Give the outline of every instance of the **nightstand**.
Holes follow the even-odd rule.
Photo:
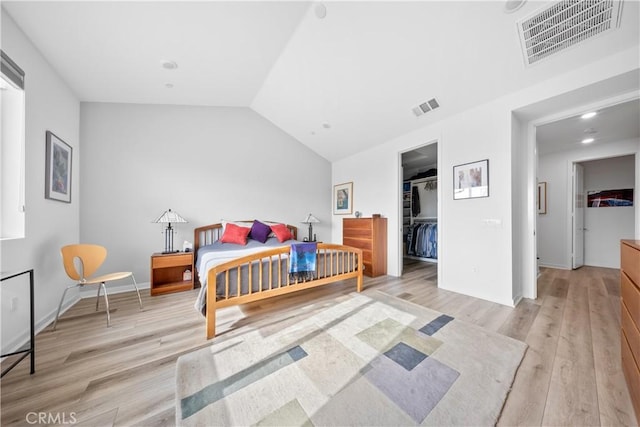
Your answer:
[[[155,253],[151,256],[150,295],[158,295],[168,293],[190,290],[194,288],[194,277],[193,252],[179,252],[170,254]],[[184,280],[184,274],[187,269],[191,272],[191,276],[188,280]]]

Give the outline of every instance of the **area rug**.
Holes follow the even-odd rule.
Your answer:
[[[310,316],[300,316],[297,322],[265,335],[258,328],[181,357],[177,362],[176,425],[227,426],[323,426],[494,425],[497,421],[519,365],[526,350],[526,344],[397,298],[375,293],[368,296],[352,293]]]

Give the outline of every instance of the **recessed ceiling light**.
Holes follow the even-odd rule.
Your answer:
[[[162,60],[161,63],[162,67],[169,70],[177,69],[178,68],[178,64],[174,61],[170,60]]]
[[[581,141],[584,144],[586,144],[594,142],[594,138],[586,138]]]
[[[165,83],[165,87],[169,89],[173,88],[175,86],[171,83]]]
[[[580,117],[583,119],[589,119],[594,117],[595,115],[596,117],[597,112],[589,112],[584,114]]]
[[[327,9],[326,7],[323,3],[319,2],[314,7],[315,14],[318,19],[323,19],[325,18],[327,13]]]
[[[504,6],[504,12],[507,13],[512,13],[516,11],[522,7],[526,1],[527,0],[506,0]]]

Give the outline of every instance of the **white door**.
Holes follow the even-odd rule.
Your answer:
[[[584,182],[584,169],[582,165],[574,163],[573,168],[573,210],[572,214],[573,232],[572,268],[576,269],[584,265],[584,211],[585,205]]]

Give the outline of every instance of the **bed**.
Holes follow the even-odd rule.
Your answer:
[[[195,272],[196,283],[200,285],[200,291],[195,306],[206,318],[206,336],[208,340],[215,336],[216,309],[265,299],[349,279],[356,279],[356,291],[361,292],[363,285],[363,265],[362,250],[340,244],[316,243],[316,270],[313,278],[300,278],[289,274],[291,244],[300,244],[297,240],[297,227],[285,225],[291,234],[292,239],[281,241],[271,233],[264,243],[253,241],[247,238],[247,244],[222,243],[226,223],[217,223],[196,228],[194,232]],[[233,223],[242,226],[251,226],[252,220]],[[282,224],[274,222],[263,222],[268,225],[282,227]]]

